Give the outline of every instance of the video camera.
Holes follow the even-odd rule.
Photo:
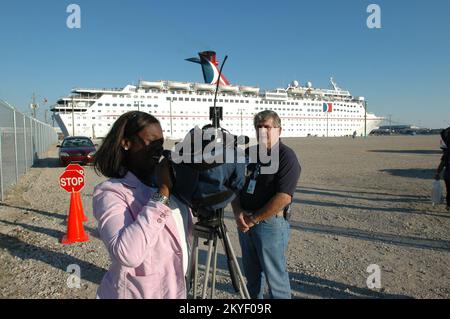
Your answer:
[[[220,126],[220,122],[223,118],[223,108],[216,105],[219,82],[218,80],[215,95],[214,106],[210,108],[210,117],[211,123],[200,129],[198,126],[192,129],[181,142],[176,145],[174,151],[164,151],[163,156],[169,159],[172,165],[174,180],[173,193],[190,207],[200,223],[211,226],[216,226],[221,222],[224,207],[231,203],[244,186],[246,165],[247,160],[244,149],[239,147],[247,145],[249,141],[248,137],[237,137]],[[227,58],[226,56],[219,73],[219,78]]]

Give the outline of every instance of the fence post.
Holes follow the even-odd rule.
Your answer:
[[[15,109],[13,109],[13,113],[14,133],[14,140],[15,150],[14,148],[15,155],[15,159],[16,183],[20,182],[19,181],[18,164],[18,154],[17,143],[17,128],[16,117],[16,113]]]
[[[27,134],[26,121],[26,117],[27,116],[23,115],[23,120],[24,126],[23,124],[24,129],[23,133],[24,137],[24,150],[25,168],[25,172],[28,172],[28,168],[27,151]]]
[[[0,129],[0,201],[3,202],[4,198],[3,179],[3,167],[2,150],[2,139],[3,133],[1,127]]]

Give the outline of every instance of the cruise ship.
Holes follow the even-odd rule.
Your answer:
[[[217,97],[217,106],[223,107],[223,118],[221,125],[233,134],[254,137],[253,116],[262,110],[272,110],[278,113],[282,121],[282,137],[305,137],[310,136],[333,137],[368,134],[385,119],[366,112],[365,98],[352,95],[349,91],[341,89],[331,77],[331,89],[315,88],[310,81],[302,86],[295,80],[288,87],[263,91],[254,86],[232,85],[221,73],[219,77],[219,64],[213,51],[200,52],[198,58],[191,58],[186,60],[201,65],[205,83],[182,82],[161,80],[157,81],[139,81],[138,85],[128,85],[119,89],[97,89],[75,88],[69,96],[60,98],[52,109],[55,119],[66,136],[87,136],[94,139],[102,138],[106,136],[116,119],[125,113],[134,110],[146,112],[155,116],[160,120],[165,138],[181,139],[196,125],[201,127],[210,123],[209,114],[210,107],[213,106],[217,81],[219,81],[219,89]]]

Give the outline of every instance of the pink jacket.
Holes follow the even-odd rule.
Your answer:
[[[183,257],[178,232],[170,209],[161,203],[148,203],[153,191],[137,179],[132,173],[128,173],[123,179],[111,179],[96,186],[93,197],[93,213],[98,222],[98,228],[100,236],[107,248],[112,262],[109,270],[104,277],[97,291],[98,297],[102,299],[127,299],[131,298],[160,299],[167,299],[186,298],[186,286],[183,268]],[[192,233],[192,217],[189,213],[189,238]]]

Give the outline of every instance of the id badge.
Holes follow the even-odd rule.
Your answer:
[[[256,184],[256,180],[252,179],[253,180],[250,180],[247,191],[248,194],[252,194],[253,195],[255,191]]]

